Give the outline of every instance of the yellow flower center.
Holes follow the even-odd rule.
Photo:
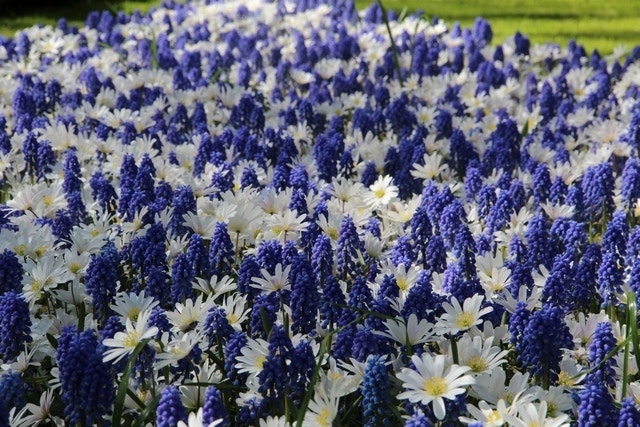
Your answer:
[[[472,314],[464,311],[457,315],[457,316],[455,320],[455,325],[460,329],[466,329],[470,328],[473,324],[474,322],[474,318]]]
[[[396,280],[398,288],[402,291],[406,291],[407,290],[409,286],[408,281],[404,278],[397,278]]]
[[[28,249],[28,246],[24,244],[21,244],[14,247],[13,250],[18,256],[24,256],[26,253]]]
[[[82,268],[82,266],[80,263],[76,262],[73,262],[69,264],[69,270],[74,274],[78,273]]]
[[[135,348],[138,343],[139,343],[140,339],[140,335],[136,330],[129,332],[123,340],[123,347],[126,348]]]
[[[434,396],[440,396],[444,394],[447,390],[447,386],[444,377],[433,377],[431,378],[427,378],[424,382],[423,388],[429,395]]]
[[[266,360],[266,356],[262,355],[260,355],[256,360],[256,366],[260,369],[262,369],[264,364]]]
[[[379,188],[375,190],[374,193],[376,197],[381,199],[382,198],[385,196],[386,192],[384,188]]]
[[[317,419],[318,426],[325,427],[330,427],[332,424],[333,418],[330,410],[326,407],[324,407],[319,413]]]
[[[228,322],[231,324],[238,322],[239,319],[238,316],[233,313],[229,313],[231,314],[227,314],[226,319],[227,317]]]
[[[138,316],[140,312],[140,308],[138,307],[132,307],[128,312],[127,314],[129,319],[133,321],[136,321]]]
[[[559,375],[558,376],[558,381],[559,385],[568,387],[572,387],[573,386],[575,382],[572,377],[568,372],[564,371],[560,371]]]
[[[38,257],[41,257],[47,253],[50,249],[43,245],[35,249],[35,252]]]
[[[485,416],[487,417],[487,421],[489,424],[498,422],[503,419],[502,418],[500,414],[497,410],[492,410]]]
[[[476,355],[475,355],[471,357],[464,363],[471,368],[472,372],[478,373],[480,372],[484,372],[488,367],[488,365],[485,359],[480,356]]]
[[[506,403],[510,405],[512,403],[515,396],[512,393],[508,392],[502,396],[502,398]]]
[[[335,227],[328,227],[328,229],[326,231],[327,235],[333,240],[337,240],[339,236],[339,230]]]
[[[30,286],[30,290],[35,293],[41,292],[40,291],[42,287],[42,282],[38,279],[34,279]]]

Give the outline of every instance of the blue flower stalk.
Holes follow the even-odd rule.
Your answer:
[[[583,390],[579,393],[580,403],[578,407],[578,412],[577,423],[578,427],[615,427],[619,412],[615,405],[612,397],[606,385],[602,383],[594,382],[586,384]]]
[[[21,291],[22,287],[22,281],[24,270],[18,258],[14,252],[6,248],[0,255],[0,296],[8,292],[12,291],[17,293]]]
[[[180,398],[180,393],[174,385],[166,387],[161,393],[161,397],[156,410],[156,427],[176,427],[179,421],[186,422],[187,420],[187,412]]]
[[[103,254],[98,254],[92,258],[89,264],[85,278],[85,282],[87,293],[92,297],[93,317],[100,325],[104,325],[110,314],[110,306],[116,294],[116,285],[118,278],[117,268],[109,257]]]
[[[385,362],[385,358],[380,356],[370,356],[366,362],[364,374],[361,389],[362,397],[363,425],[367,427],[383,427],[392,426],[394,417],[391,411],[391,392],[389,372]]]
[[[102,348],[94,331],[90,330],[79,332],[73,327],[64,327],[58,342],[58,347],[56,353],[63,401],[65,405],[64,412],[65,418],[70,425],[80,424],[85,425],[92,425],[101,421],[102,417],[109,414],[115,399],[115,390],[110,365],[103,361]]]
[[[16,408],[17,412],[27,404],[26,395],[28,389],[26,383],[24,383],[19,372],[15,371],[10,371],[3,374],[0,378],[0,426],[10,426],[9,418],[11,408]]]
[[[361,268],[359,262],[359,258],[364,252],[364,246],[359,237],[357,229],[353,220],[350,216],[346,216],[343,220],[339,234],[337,250],[337,278],[345,280],[352,280],[361,274]]]
[[[623,400],[622,405],[617,422],[617,427],[634,427],[640,425],[640,412],[637,407],[634,397],[628,397]]]
[[[224,405],[222,394],[220,390],[214,386],[209,386],[206,390],[204,398],[204,404],[202,408],[202,422],[205,427],[216,421],[220,420],[217,426],[222,427],[227,427],[231,426],[228,412]]]
[[[226,223],[222,222],[217,222],[211,241],[209,249],[209,263],[212,274],[220,278],[226,275],[232,275],[234,264],[234,247],[228,232]]]
[[[584,380],[588,383],[601,383],[606,385],[611,388],[614,388],[616,383],[616,374],[614,369],[617,364],[615,359],[611,358],[607,359],[608,354],[616,347],[617,341],[613,334],[612,324],[608,322],[600,322],[595,329],[589,349],[589,363],[591,370]]]
[[[569,329],[564,320],[564,311],[558,306],[551,304],[544,304],[542,308],[530,315],[524,327],[521,338],[516,346],[517,360],[522,366],[540,379],[545,389],[557,382],[563,349],[573,349],[574,345]]]
[[[21,293],[10,291],[0,296],[0,358],[5,362],[11,361],[20,354],[25,344],[33,340],[30,334],[32,324],[28,304]]]
[[[294,350],[291,340],[287,332],[280,325],[275,325],[272,329],[268,341],[268,354],[264,363],[262,369],[258,375],[259,385],[258,391],[264,396],[264,400],[269,406],[274,414],[284,410],[285,404],[287,397],[290,371],[288,367],[292,361],[292,357]]]

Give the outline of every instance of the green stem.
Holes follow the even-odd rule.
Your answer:
[[[122,415],[126,396],[129,385],[129,382],[134,365],[139,354],[151,339],[149,338],[139,343],[135,348],[131,355],[119,384],[113,409],[112,424],[115,427],[120,427],[122,422]]]
[[[389,38],[393,54],[394,62],[399,83],[402,88],[403,86],[403,82],[400,65],[398,52],[397,47],[393,38],[392,32],[390,26],[386,9],[383,5],[382,0],[376,0],[381,9],[383,17],[383,20],[385,24]]]
[[[637,303],[637,298],[636,293],[632,291],[627,293],[626,297],[627,299],[627,311],[628,315],[627,328],[627,337],[631,336],[630,337],[631,345],[632,343],[637,366],[640,366],[640,345],[638,337]],[[625,357],[625,363],[627,360]],[[623,393],[623,397],[625,396]]]
[[[321,364],[327,351],[329,350],[332,337],[339,332],[349,327],[354,324],[361,322],[367,315],[363,315],[358,317],[344,326],[330,333],[324,337],[321,343],[317,358],[318,362],[315,367],[313,375],[307,388],[307,391],[299,409],[295,425],[297,427],[301,427],[311,399],[313,397],[315,390],[315,385],[319,378],[321,368]]]
[[[459,364],[459,358],[457,346],[457,342],[455,341],[454,337],[450,337],[451,349],[453,361],[455,364]]]

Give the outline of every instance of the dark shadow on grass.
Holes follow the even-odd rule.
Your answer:
[[[10,0],[0,0],[0,18],[4,19],[9,18],[18,18],[26,16],[41,16],[53,19],[59,18],[63,16],[70,20],[84,20],[89,12],[96,10],[117,10],[120,5],[124,3],[124,0],[114,0],[110,1],[102,0],[58,0],[54,2],[42,0],[24,0],[20,1]]]
[[[54,1],[40,0],[0,0],[0,28],[5,35],[11,35],[11,33],[39,23],[51,25],[55,25],[59,19],[64,18],[70,23],[76,25],[82,25],[91,11],[107,11],[113,13],[123,9],[127,1],[123,0],[58,0]],[[159,3],[150,0],[147,3]],[[139,3],[147,0],[138,0]]]

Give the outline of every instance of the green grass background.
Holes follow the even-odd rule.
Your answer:
[[[518,30],[527,35],[535,43],[553,42],[565,47],[569,40],[574,39],[585,46],[589,52],[596,48],[602,53],[609,53],[618,45],[625,45],[630,48],[640,44],[640,0],[413,0],[384,0],[385,7],[399,12],[406,8],[407,12],[422,10],[427,17],[437,16],[449,23],[457,21],[464,26],[472,26],[476,16],[482,16],[490,21],[494,34],[494,43],[499,43]],[[129,12],[138,9],[145,11],[161,2],[157,0],[75,0],[60,6],[41,6],[21,11],[19,1],[0,4],[0,35],[13,36],[17,30],[39,23],[54,25],[61,16],[80,26],[91,10],[122,10]],[[370,0],[356,0],[357,7],[363,8],[370,4]]]

